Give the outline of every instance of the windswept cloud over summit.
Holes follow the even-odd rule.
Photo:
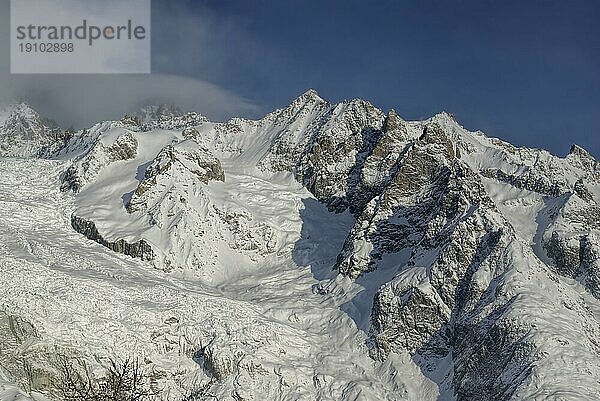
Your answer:
[[[145,105],[152,104],[173,104],[185,111],[196,111],[214,120],[222,120],[236,115],[255,116],[260,112],[260,108],[248,100],[231,92],[201,80],[169,75],[145,75],[125,76],[108,75],[95,77],[83,76],[56,76],[49,79],[48,76],[12,76],[10,80],[0,80],[0,103],[9,103],[17,101],[24,101],[30,104],[44,116],[56,120],[61,126],[81,128],[98,121],[120,118],[124,113],[134,111]]]

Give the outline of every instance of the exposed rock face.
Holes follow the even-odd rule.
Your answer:
[[[382,130],[381,137],[376,144],[368,154],[362,165],[357,165],[353,168],[355,173],[352,177],[353,189],[350,201],[350,210],[355,214],[363,210],[366,204],[383,190],[386,185],[392,180],[396,173],[402,158],[406,153],[411,142],[411,134],[405,121],[403,120],[392,110],[388,114],[385,119]]]
[[[583,178],[578,178],[574,184],[572,192],[561,196],[549,218],[548,224],[544,227],[541,243],[545,255],[550,261],[550,266],[554,271],[562,276],[578,280],[585,285],[586,289],[598,299],[599,295],[598,286],[600,282],[600,270],[597,262],[598,234],[600,230],[600,207],[591,191],[585,186]],[[594,179],[589,175],[587,179]]]
[[[200,134],[196,128],[190,127],[186,127],[182,132],[182,136],[186,139],[192,139],[198,141],[200,138]]]
[[[310,90],[294,100],[287,108],[273,112],[261,120],[261,124],[272,124],[273,135],[274,139],[267,154],[259,164],[264,170],[284,171],[293,169],[313,136],[313,132],[319,129],[325,122],[325,116],[332,106],[317,95],[316,91]],[[242,131],[242,127],[238,127],[238,131]]]
[[[118,253],[121,253],[136,258],[149,261],[155,258],[154,252],[149,244],[142,239],[133,243],[129,243],[122,239],[112,242],[104,239],[97,229],[94,222],[72,215],[71,218],[71,225],[76,231],[90,239]]]
[[[574,188],[574,192],[582,199],[588,202],[592,202],[593,200],[593,196],[589,189],[587,188],[583,179],[579,178],[575,183]]]
[[[595,159],[591,154],[581,147],[575,144],[571,146],[567,159],[571,165],[575,166],[582,170],[586,171],[597,177],[600,172],[600,162]]]
[[[525,189],[536,192],[552,196],[558,196],[566,190],[566,183],[563,181],[550,181],[547,177],[537,175],[533,172],[529,171],[520,175],[516,175],[508,174],[498,169],[495,170],[491,169],[482,171],[481,174],[486,177],[495,179],[506,183],[521,189]]]
[[[600,182],[598,162],[581,148],[574,146],[568,156],[562,159],[543,151],[516,147],[504,142],[466,131],[448,114],[442,113],[425,122],[405,122],[393,112],[385,116],[367,104],[354,101],[335,106],[323,104],[310,92],[296,100],[290,110],[302,110],[304,130],[277,136],[261,163],[294,171],[298,180],[331,210],[339,212],[349,209],[357,219],[338,256],[334,269],[354,280],[375,276],[387,254],[388,265],[399,254],[397,274],[375,292],[371,317],[371,356],[383,360],[392,352],[408,351],[422,361],[424,369],[433,369],[439,359],[452,356],[452,371],[444,382],[460,400],[516,399],[538,365],[544,363],[543,338],[532,336],[536,323],[554,324],[543,314],[529,321],[521,320],[516,310],[521,302],[505,278],[529,267],[529,273],[520,273],[519,286],[535,289],[550,274],[576,278],[594,295],[598,297],[598,236],[592,231],[600,229],[600,215],[594,190]],[[538,235],[526,239],[513,226],[514,217],[496,207],[501,198],[496,188],[522,193],[542,205],[538,220]],[[588,312],[576,306],[578,317],[573,319],[587,329]],[[596,352],[594,335],[588,334],[585,341]],[[540,259],[550,258],[551,274]],[[589,333],[599,331],[595,322]],[[296,162],[276,162],[283,158]],[[537,241],[531,248],[522,246]]]
[[[295,169],[297,177],[314,195],[331,209],[340,212],[348,208],[358,176],[360,167],[364,162],[367,155],[371,153],[380,135],[380,129],[384,117],[381,111],[364,101],[356,100],[336,106],[331,109],[323,116],[322,125],[316,129],[309,141]]]
[[[586,287],[596,298],[600,299],[600,235],[597,233],[591,233],[581,239],[580,253],[581,269],[581,274]]]
[[[554,231],[549,239],[543,244],[548,256],[555,262],[556,268],[559,274],[575,278],[578,273],[580,265],[580,242],[579,238],[573,238],[565,239],[560,237],[559,233]]]
[[[321,201],[328,205],[329,209],[341,212],[349,207],[357,185],[362,165],[377,143],[385,117],[384,113],[369,103],[361,100],[352,100],[335,105],[331,105],[323,100],[313,91],[309,91],[292,102],[290,106],[265,117],[262,123],[269,122],[275,132],[269,151],[262,159],[258,165],[264,169],[274,171],[293,170],[297,178]]]
[[[515,399],[516,392],[533,372],[536,360],[535,347],[527,338],[527,331],[510,320],[506,319],[497,319],[493,316],[477,325],[472,324],[467,326],[457,325],[454,334],[453,348],[456,356],[454,360],[455,366],[452,383],[455,390],[457,400],[475,400],[480,401],[495,400],[504,401]]]
[[[558,231],[553,231],[549,239],[544,242],[543,245],[548,257],[552,260],[555,271],[562,276],[580,280],[585,286],[591,294],[600,299],[600,277],[599,250],[600,244],[597,232],[593,232],[586,235],[578,236],[571,236],[561,237]]]
[[[473,286],[472,277],[476,271],[492,263],[496,259],[501,257],[502,248],[501,244],[502,229],[486,216],[490,211],[480,204],[454,222],[454,228],[439,231],[429,238],[425,235],[414,247],[407,269],[401,272],[392,282],[385,285],[375,295],[372,317],[378,356],[389,350],[407,349],[411,351],[428,352],[437,347],[444,349],[448,349],[448,337],[452,331],[451,326],[446,328],[444,334],[437,333],[443,326],[450,323],[463,313],[465,308],[470,308],[469,301],[479,298],[481,289]],[[503,240],[502,245],[507,246],[507,240]],[[431,346],[431,342],[443,343]],[[393,315],[401,314],[399,318]]]
[[[405,273],[413,276],[408,279],[404,275],[393,282],[385,284],[377,293],[373,304],[372,320],[375,346],[372,353],[373,357],[381,360],[386,359],[390,352],[405,349],[411,352],[417,351],[429,341],[433,333],[437,333],[450,319],[450,310],[437,298],[439,298],[426,278],[426,270],[416,268]]]
[[[159,105],[157,106],[148,106],[143,108],[138,112],[132,115],[125,115],[121,122],[133,129],[143,131],[150,131],[155,129],[172,130],[178,130],[199,125],[208,121],[206,117],[194,112],[189,112],[185,113],[175,106],[167,105]]]
[[[351,277],[357,277],[363,273],[372,270],[374,259],[379,259],[383,253],[394,253],[411,246],[425,239],[433,241],[436,231],[443,231],[442,236],[450,233],[444,226],[450,225],[466,212],[469,205],[480,200],[481,186],[469,187],[474,177],[465,174],[465,167],[455,159],[453,147],[438,126],[427,126],[420,138],[416,140],[403,156],[401,165],[392,167],[391,178],[379,194],[370,201],[357,217],[357,221],[345,243],[336,265],[340,272]],[[466,194],[462,194],[461,190],[465,190]]]

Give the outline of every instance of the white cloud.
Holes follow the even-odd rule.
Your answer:
[[[249,100],[204,80],[164,74],[140,75],[10,75],[9,70],[9,35],[0,35],[0,103],[27,101],[43,115],[55,120],[65,127],[72,125],[79,129],[101,120],[120,118],[124,113],[134,111],[143,105],[165,103],[174,104],[184,110],[194,110],[214,120],[222,120],[232,116],[257,116],[262,110]],[[0,26],[9,26],[8,0],[0,0]],[[172,57],[170,63],[182,63],[177,57]]]
[[[96,121],[120,118],[124,113],[134,111],[143,105],[165,103],[177,105],[183,110],[197,111],[215,120],[222,120],[232,116],[256,116],[259,112],[258,107],[246,99],[209,83],[199,80],[167,75],[122,75],[90,76],[82,75],[70,76],[66,75],[46,76],[12,76],[2,79],[0,86],[0,102],[5,103],[17,101],[27,101],[43,115],[54,119],[62,125],[80,127],[87,126]]]

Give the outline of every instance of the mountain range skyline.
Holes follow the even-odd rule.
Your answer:
[[[453,114],[469,129],[477,129],[521,146],[543,148],[563,156],[573,142],[580,144],[598,157],[600,124],[596,116],[600,106],[600,57],[596,43],[599,28],[594,19],[600,6],[594,1],[554,2],[419,2],[379,2],[366,6],[359,1],[303,2],[255,2],[250,5],[242,1],[169,1],[153,0],[152,74],[124,76],[77,75],[9,75],[8,58],[0,59],[0,104],[23,99],[62,125],[80,128],[102,120],[117,119],[124,110],[132,111],[145,104],[175,103],[221,121],[234,116],[257,118],[275,108],[283,106],[296,95],[311,87],[336,102],[355,97],[366,99],[383,108],[396,110],[408,120],[424,119],[444,110]],[[7,0],[0,2],[0,21],[6,30],[10,25]],[[7,35],[0,40],[0,51],[8,53]]]

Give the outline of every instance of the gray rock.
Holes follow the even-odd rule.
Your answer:
[[[149,261],[154,259],[155,255],[150,245],[143,239],[133,243],[129,243],[122,239],[115,241],[109,241],[103,238],[97,229],[94,222],[74,215],[71,215],[71,224],[74,229],[85,237],[98,243],[118,253],[121,253],[136,258]]]
[[[114,162],[134,159],[137,155],[138,142],[134,135],[128,132],[120,136],[110,144],[105,144],[101,139],[97,139],[87,152],[78,157],[72,165],[63,173],[61,189],[64,191],[70,191],[77,192],[81,191],[86,184],[91,181],[105,168]]]

